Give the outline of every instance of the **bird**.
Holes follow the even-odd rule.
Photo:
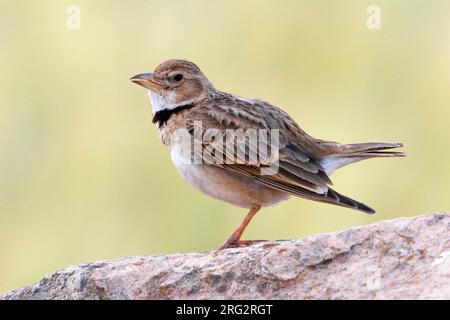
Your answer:
[[[349,164],[368,159],[384,157],[404,157],[404,153],[391,150],[402,147],[403,143],[385,143],[379,142],[346,144],[314,138],[303,130],[291,116],[280,108],[260,99],[243,97],[218,90],[195,63],[182,59],[170,59],[158,65],[153,72],[141,73],[131,77],[130,81],[147,89],[152,107],[152,122],[157,126],[162,143],[169,149],[172,160],[181,176],[191,185],[201,192],[221,201],[249,210],[246,216],[219,249],[225,249],[249,246],[263,240],[241,240],[242,235],[252,219],[261,208],[275,205],[293,196],[357,210],[371,215],[376,211],[364,204],[341,194],[333,190],[330,176],[338,169]],[[244,157],[221,155],[218,146],[222,146],[222,151],[233,143],[230,150],[238,152],[237,137],[227,138],[229,133],[239,130],[268,130],[277,134],[276,169],[270,170],[276,160],[263,161],[259,158],[249,161],[248,153],[259,146],[245,138],[243,144]],[[207,139],[196,133],[196,129],[202,130],[215,129],[216,139]],[[195,145],[187,147],[180,137],[179,131],[187,135]],[[206,153],[213,157],[215,152],[206,152],[215,149],[217,158],[228,161],[206,161]]]

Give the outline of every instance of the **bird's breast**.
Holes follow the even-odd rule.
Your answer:
[[[204,164],[192,164],[190,155],[182,151],[181,147],[173,143],[170,148],[172,160],[180,174],[188,183],[201,192],[215,198],[239,207],[247,208],[251,208],[257,205],[262,206],[267,206],[275,204],[286,199],[290,196],[286,194],[267,187],[258,182],[253,178],[229,171],[214,165]]]

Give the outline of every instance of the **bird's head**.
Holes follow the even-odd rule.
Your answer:
[[[163,62],[155,69],[153,73],[144,73],[133,76],[130,80],[135,83],[149,90],[150,96],[152,102],[153,116],[160,111],[169,111],[179,107],[189,105],[201,100],[206,96],[212,85],[206,77],[194,63],[184,60],[176,59]]]

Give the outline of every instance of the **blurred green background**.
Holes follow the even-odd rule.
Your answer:
[[[249,239],[283,239],[339,230],[384,219],[417,215],[450,209],[450,5],[450,1],[261,1],[164,1],[74,0],[81,9],[81,31],[69,31],[66,26],[68,1],[54,0],[0,0],[0,293],[35,281],[59,268],[94,260],[118,258],[123,256],[210,250],[217,248],[247,212],[198,193],[179,177],[151,122],[150,104],[144,90],[128,81],[133,74],[150,70],[167,58],[186,58],[197,63],[217,88],[244,96],[262,98],[286,110],[313,136],[348,143],[374,141],[405,142],[408,158],[371,160],[342,169],[333,176],[336,189],[377,209],[373,217],[342,208],[295,199],[264,210],[256,217],[243,237]],[[368,30],[366,9],[371,4],[378,4],[382,11],[382,30]]]

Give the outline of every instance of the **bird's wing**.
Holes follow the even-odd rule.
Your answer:
[[[196,125],[201,124],[203,130],[214,128],[214,139],[209,140],[204,138],[197,142],[201,147],[194,151],[196,157],[205,163],[217,166],[229,171],[251,177],[268,187],[304,198],[367,211],[372,211],[369,207],[362,208],[359,203],[341,195],[329,188],[332,183],[319,161],[313,156],[297,144],[288,140],[290,135],[285,132],[289,130],[296,130],[297,124],[285,114],[279,115],[280,109],[267,111],[267,105],[256,106],[249,102],[238,100],[237,102],[229,101],[225,103],[209,103],[198,109],[193,109],[187,117],[186,126],[189,132],[193,133]],[[272,159],[268,162],[257,158],[250,159],[249,155],[261,152],[260,145],[251,142],[248,136],[243,140],[238,141],[238,137],[229,135],[231,130],[242,129],[245,133],[250,129],[256,130],[261,129],[279,129],[279,141],[278,158]],[[240,153],[245,154],[244,158],[235,156]],[[235,151],[230,155],[226,150]]]

